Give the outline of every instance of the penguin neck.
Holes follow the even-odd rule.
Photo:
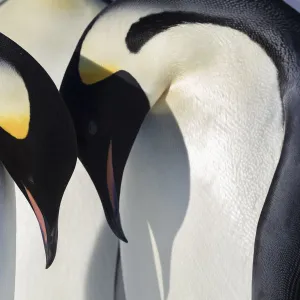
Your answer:
[[[120,68],[129,72],[138,82],[145,92],[152,108],[164,93],[178,84],[184,82],[188,85],[190,81],[183,80],[191,74],[198,80],[206,80],[206,74],[223,74],[225,79],[228,73],[239,74],[236,60],[243,62],[257,52],[261,57],[265,57],[266,53],[244,33],[221,26],[209,24],[187,24],[175,26],[159,34],[145,44],[140,50],[138,54],[132,55],[125,60],[120,60],[117,64]],[[126,53],[128,49],[123,50],[124,47],[114,47],[123,53],[118,53],[118,58],[126,57]],[[194,93],[199,93],[199,89],[192,88],[191,86],[186,86],[187,91],[193,90]],[[110,37],[105,33],[106,42]],[[252,80],[251,74],[252,70],[249,73],[249,80]],[[267,64],[272,65],[271,59]],[[118,44],[115,40],[113,44]],[[153,57],[158,59],[148,59]],[[227,85],[230,86],[230,80]],[[109,57],[106,61],[110,61]]]
[[[156,36],[145,45],[127,64],[129,71],[137,80],[149,98],[150,103],[157,101],[136,140],[124,173],[122,187],[124,187],[121,201],[124,207],[131,207],[127,199],[140,206],[139,215],[153,198],[162,212],[167,202],[168,215],[172,221],[172,206],[176,207],[173,216],[177,221],[181,209],[185,219],[176,233],[176,241],[172,246],[172,261],[180,261],[186,254],[179,245],[189,243],[186,237],[195,227],[201,240],[196,246],[192,237],[188,249],[191,261],[195,261],[201,251],[201,257],[209,257],[204,268],[198,273],[199,291],[206,299],[217,299],[220,295],[205,279],[212,278],[223,285],[223,275],[216,275],[215,266],[217,265],[228,274],[223,288],[223,299],[242,298],[251,298],[251,288],[247,283],[251,280],[253,264],[253,252],[258,220],[280,156],[283,137],[281,101],[275,65],[260,46],[250,40],[245,34],[220,26],[195,24],[179,26]],[[177,157],[181,145],[175,143],[176,133],[174,124],[178,125],[187,153],[187,167],[181,166],[185,156]],[[140,226],[135,224],[130,227],[131,235],[138,236],[138,232],[133,231]],[[227,288],[228,282],[236,284],[234,294]],[[176,201],[177,193],[171,194],[177,187],[179,191],[184,191]],[[149,220],[159,220],[153,215],[152,219],[149,210],[145,214]],[[184,182],[186,168],[189,175],[186,188]],[[232,270],[232,261],[243,268]],[[189,210],[184,211],[185,192]],[[158,97],[162,90],[168,91],[165,97]],[[158,242],[161,238],[157,230],[155,238]],[[136,219],[131,213],[127,220]],[[125,210],[120,213],[126,221]],[[132,67],[135,58],[137,68]],[[139,194],[147,195],[141,200]],[[165,134],[164,138],[160,138],[161,134]],[[172,162],[169,157],[175,157]],[[143,187],[140,193],[138,187]],[[159,286],[165,286],[160,281]],[[174,117],[175,122],[169,121]],[[210,234],[206,234],[209,227]]]

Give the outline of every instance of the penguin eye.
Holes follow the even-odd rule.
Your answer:
[[[28,181],[30,184],[34,184],[34,180],[32,176],[30,176],[28,177]]]
[[[23,183],[27,188],[31,189],[32,186],[34,186],[35,182],[32,176],[30,175],[26,178],[28,179],[23,182]]]
[[[88,124],[88,131],[89,135],[93,136],[96,135],[96,134],[98,130],[98,128],[97,124],[94,120],[90,120]]]
[[[94,138],[97,134],[97,138],[109,136],[111,131],[112,125],[112,121],[109,114],[98,113],[100,112],[97,113],[93,113],[93,116],[91,116],[87,119],[86,120],[85,126],[86,130],[85,135],[86,135],[88,139]]]

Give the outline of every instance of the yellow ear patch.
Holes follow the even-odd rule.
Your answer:
[[[0,60],[0,127],[12,136],[17,139],[23,139],[27,137],[29,131],[30,117],[30,106],[28,92],[24,82],[20,75],[15,71],[13,67],[6,62]]]
[[[30,118],[29,119],[29,115],[21,115],[17,116],[8,116],[4,117],[0,116],[0,126],[8,133],[18,139],[24,139],[28,135]]]
[[[117,68],[113,66],[105,65],[107,66],[101,66],[94,62],[86,58],[81,56],[80,58],[79,65],[79,71],[80,77],[83,83],[88,84],[93,84],[103,80],[119,70]]]

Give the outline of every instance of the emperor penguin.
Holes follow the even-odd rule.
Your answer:
[[[66,187],[75,167],[77,154],[76,136],[72,120],[64,103],[55,85],[43,68],[21,47],[4,35],[0,33],[0,137],[1,183],[0,206],[1,210],[0,233],[1,252],[0,257],[0,299],[14,300],[15,264],[15,219],[13,186],[10,182],[13,180],[27,199],[38,221],[44,244],[46,259],[46,269],[50,266],[55,258],[57,245],[59,207]],[[29,230],[24,222],[23,226]],[[7,201],[13,201],[12,205]],[[30,267],[28,273],[30,277]]]
[[[129,243],[121,243],[121,259],[126,298],[132,300],[182,299],[237,300],[299,300],[300,220],[300,166],[300,77],[300,15],[283,1],[247,0],[119,0],[107,7],[88,26],[78,43],[65,74],[60,90],[73,118],[77,135],[79,157],[90,175],[101,198],[108,222],[117,235]]]
[[[55,264],[46,273],[42,267],[44,258],[40,243],[35,242],[39,239],[39,229],[23,196],[18,190],[16,191],[17,207],[16,274],[15,300],[51,300],[55,299],[90,300],[98,299],[99,295],[106,300],[114,300],[114,283],[118,249],[118,240],[111,232],[106,222],[98,196],[86,171],[78,161],[73,175],[65,192],[60,211],[59,226],[60,234]],[[0,7],[0,31],[16,42],[32,55],[43,67],[57,86],[60,86],[64,73],[77,43],[85,28],[90,22],[107,4],[100,0],[7,0]],[[28,224],[29,230],[24,227],[24,223]],[[29,267],[31,274],[27,276]]]

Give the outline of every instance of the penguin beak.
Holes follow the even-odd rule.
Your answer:
[[[49,268],[53,261],[56,254],[58,231],[57,227],[60,203],[66,187],[75,167],[77,155],[76,146],[76,138],[72,123],[67,111],[57,91],[53,93],[54,86],[42,84],[46,99],[48,94],[51,99],[52,105],[43,98],[39,98],[36,102],[31,100],[31,120],[28,133],[25,139],[17,139],[13,137],[1,128],[0,131],[0,141],[1,145],[0,154],[0,159],[13,179],[29,202],[37,218],[41,231],[45,248],[46,260],[46,268]],[[36,104],[39,101],[44,104],[44,107]]]
[[[35,214],[39,224],[43,240],[45,250],[46,260],[46,269],[48,269],[52,264],[55,258],[57,246],[58,230],[57,221],[50,226],[48,222],[47,221],[47,211],[43,214],[40,209],[30,191],[26,188],[25,189],[26,194],[25,195],[29,202]],[[58,218],[58,210],[57,212],[57,220]]]
[[[0,104],[1,108],[0,121],[0,159],[12,178],[26,197],[36,216],[40,227],[44,243],[46,258],[46,268],[50,267],[56,255],[58,230],[57,228],[60,203],[67,185],[75,167],[77,156],[76,134],[71,117],[54,83],[40,65],[24,50],[8,38],[0,35],[1,43],[4,39],[7,51],[3,51],[0,63],[0,71],[2,83],[0,87]]]
[[[1,145],[0,154],[0,159],[13,179],[27,199],[35,214],[39,224],[43,239],[46,257],[46,268],[49,268],[55,258],[57,245],[58,230],[57,228],[60,204],[66,187],[75,167],[77,156],[77,152],[76,137],[72,122],[67,110],[57,90],[45,80],[41,86],[44,93],[44,98],[40,97],[36,100],[30,99],[31,112],[29,130],[27,136],[23,139],[18,139],[14,137],[2,128],[0,128],[0,141]]]
[[[60,91],[72,115],[76,130],[79,156],[80,159],[90,176],[97,190],[101,200],[108,223],[115,235],[123,241],[127,242],[121,226],[119,211],[119,201],[122,178],[125,166],[132,147],[141,125],[149,109],[149,103],[147,98],[143,91],[135,79],[128,73],[124,71],[119,71],[108,76],[104,79],[95,83],[90,84],[86,84],[84,79],[80,77],[78,66],[78,58],[75,51],[75,56],[73,57],[65,74]],[[96,78],[101,78],[104,74],[108,74],[108,70],[101,70],[101,67],[95,65],[94,69],[90,68],[92,75]],[[85,72],[90,81],[91,77]],[[93,63],[89,62],[90,67]]]
[[[41,103],[44,103],[44,107],[37,105],[35,101],[31,101],[31,119],[28,134],[24,139],[16,139],[1,128],[0,131],[0,142],[2,146],[0,150],[0,159],[13,179],[29,202],[37,218],[41,231],[45,248],[46,260],[46,268],[50,267],[56,255],[57,241],[58,232],[57,227],[60,203],[66,187],[75,167],[77,155],[76,138],[71,120],[58,92],[52,94],[50,86],[42,85],[46,96],[48,92],[52,101],[52,106],[41,98],[39,99]],[[50,117],[52,112],[54,117]],[[36,119],[36,114],[40,115]],[[57,109],[62,111],[58,113]]]

